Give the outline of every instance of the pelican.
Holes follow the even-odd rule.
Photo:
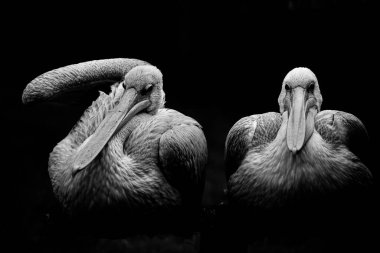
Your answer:
[[[349,189],[365,188],[371,184],[372,176],[369,170],[354,152],[359,148],[364,148],[367,137],[367,132],[362,122],[353,115],[342,111],[330,110],[321,111],[322,97],[318,81],[314,73],[307,68],[300,67],[292,70],[285,76],[278,100],[281,113],[271,112],[245,117],[236,122],[229,132],[225,144],[225,156],[227,183],[227,193],[230,200],[238,206],[258,208],[262,210],[273,210],[313,199],[320,199],[342,193]]]
[[[97,87],[97,84],[106,82],[112,84],[111,91],[108,95],[102,92],[82,116],[66,137],[55,146],[49,157],[48,170],[54,193],[65,210],[72,216],[100,218],[106,214],[110,216],[117,215],[127,217],[130,225],[134,221],[142,226],[140,218],[145,219],[145,215],[169,212],[180,207],[193,208],[200,205],[204,181],[204,169],[207,158],[207,143],[200,124],[191,118],[171,109],[164,108],[165,98],[162,75],[159,69],[143,61],[132,59],[108,59],[91,61],[67,66],[44,73],[30,82],[24,90],[22,100],[26,104],[55,99],[63,94],[81,89]]]

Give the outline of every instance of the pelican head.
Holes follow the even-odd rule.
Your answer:
[[[146,108],[146,112],[153,114],[157,113],[158,109],[163,108],[165,101],[165,94],[162,88],[163,88],[162,74],[159,69],[153,66],[150,65],[138,66],[130,70],[125,76],[123,85],[127,94],[129,92],[136,93],[136,102],[146,100],[150,102],[150,105]]]
[[[278,100],[281,114],[287,112],[286,116],[288,117],[287,125],[286,138],[288,148],[294,154],[301,149],[311,136],[314,130],[314,119],[317,113],[320,111],[322,102],[322,97],[317,79],[314,73],[307,68],[300,67],[292,70],[288,73],[284,79],[281,92]]]
[[[90,164],[112,137],[117,133],[137,114],[143,111],[150,114],[155,114],[159,109],[163,107],[165,95],[162,88],[163,85],[161,72],[156,67],[148,65],[137,66],[130,70],[125,76],[123,84],[124,92],[120,99],[116,102],[116,106],[111,110],[108,113],[96,130],[82,145],[76,155],[73,161],[73,167],[74,171],[81,170]]]

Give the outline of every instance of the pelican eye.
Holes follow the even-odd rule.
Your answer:
[[[285,84],[285,90],[288,91],[290,90],[290,86],[287,84]]]
[[[315,87],[315,83],[314,82],[310,82],[310,83],[307,88],[307,92],[312,93],[313,93]]]
[[[145,96],[146,95],[152,91],[153,90],[153,86],[152,84],[148,84],[148,85],[144,87],[141,91],[141,95]]]

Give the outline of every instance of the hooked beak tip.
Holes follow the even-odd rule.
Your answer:
[[[289,146],[288,144],[288,150],[293,154],[291,155],[296,155],[296,153],[301,149],[299,149],[295,146]]]

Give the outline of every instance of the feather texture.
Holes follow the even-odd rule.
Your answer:
[[[197,122],[174,111],[169,110],[165,112],[168,118],[172,118],[172,123],[170,128],[160,137],[159,154],[160,167],[169,183],[179,190],[185,198],[190,199],[199,203],[200,204],[204,185],[205,173],[204,168],[207,161],[207,146],[206,139],[200,126]]]
[[[72,210],[89,210],[122,205],[130,209],[136,207],[157,208],[161,206],[166,208],[170,206],[178,206],[182,204],[181,194],[185,193],[188,198],[191,191],[200,202],[204,181],[204,168],[207,158],[207,144],[200,125],[194,120],[174,110],[166,109],[159,109],[157,113],[153,115],[142,113],[137,115],[117,134],[113,137],[101,153],[85,171],[73,174],[70,168],[66,165],[69,158],[76,152],[78,147],[92,134],[108,112],[113,108],[118,97],[123,93],[122,86],[114,85],[109,96],[101,92],[99,97],[86,111],[67,137],[56,146],[50,156],[49,163],[49,171],[54,191],[66,208]]]
[[[111,84],[122,81],[127,72],[133,68],[140,65],[148,65],[148,63],[140,60],[134,59],[119,58],[115,59],[96,60],[70,65],[49,71],[37,77],[28,84],[24,90],[22,100],[26,104],[48,100],[72,90],[83,89],[94,86],[97,82],[110,82]]]
[[[288,119],[282,120],[279,114],[273,113],[262,114],[244,118],[235,124],[228,135],[226,145],[226,159],[227,169],[232,172],[228,179],[228,191],[231,198],[243,205],[270,208],[282,206],[301,199],[305,199],[316,194],[326,194],[341,190],[354,185],[363,186],[370,184],[371,180],[371,174],[367,167],[361,162],[355,154],[350,151],[350,134],[356,131],[365,134],[365,128],[354,116],[343,112],[333,111],[322,111],[316,116],[315,131],[300,153],[293,156],[286,146],[285,133]]]
[[[226,152],[225,155],[226,171],[227,177],[231,176],[238,168],[245,157],[250,148],[260,147],[261,146],[271,142],[275,138],[282,121],[280,113],[270,112],[269,113],[254,115],[243,118],[236,122],[229,132],[226,141],[225,148]]]

